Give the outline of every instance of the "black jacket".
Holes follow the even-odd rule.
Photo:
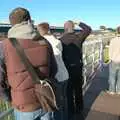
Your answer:
[[[70,75],[75,74],[75,75],[80,74],[80,71],[82,71],[83,62],[82,61],[82,47],[83,43],[88,35],[90,34],[91,30],[91,28],[85,24],[84,23],[80,23],[80,25],[79,26],[83,29],[79,31],[81,32],[75,33],[76,32],[68,33],[63,34],[63,35],[60,39],[62,43],[63,47],[63,59],[66,66]]]

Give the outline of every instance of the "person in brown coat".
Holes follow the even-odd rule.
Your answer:
[[[30,75],[20,59],[20,58],[15,49],[12,45],[9,40],[9,38],[15,38],[17,39],[24,50],[26,55],[31,63],[36,70],[37,68],[37,72],[41,79],[48,78],[46,77],[54,78],[55,75],[57,71],[57,68],[52,49],[51,47],[45,39],[39,35],[37,31],[35,30],[31,20],[30,14],[28,10],[24,8],[16,8],[10,13],[9,18],[10,22],[12,26],[10,30],[8,32],[8,39],[4,40],[3,43],[3,52],[0,54],[3,56],[0,60],[1,60],[1,68],[4,62],[5,68],[0,69],[1,74],[3,69],[8,74],[6,74],[8,81],[8,83],[11,88],[11,102],[14,109],[15,116],[15,120],[52,120],[52,112],[47,112],[43,110],[41,104],[38,99],[35,89],[35,85],[32,80]],[[45,51],[41,51],[41,47],[42,48],[45,47]],[[2,87],[1,83],[0,85],[0,89]]]
[[[68,114],[69,120],[73,114],[74,113],[81,113],[83,109],[83,102],[82,89],[83,81],[82,70],[83,66],[82,55],[82,46],[84,42],[87,37],[91,32],[91,28],[87,25],[86,24],[81,22],[76,24],[81,28],[80,32],[76,32],[74,31],[74,27],[76,23],[75,23],[72,21],[66,21],[64,25],[64,29],[65,33],[63,35],[60,39],[62,41],[63,47],[63,59],[69,73],[69,77],[67,90],[68,104]]]

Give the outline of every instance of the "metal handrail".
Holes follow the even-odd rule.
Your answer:
[[[101,64],[102,58],[103,60],[103,54],[102,56],[103,52],[103,43],[101,39],[98,40],[90,41],[84,43],[83,48],[84,49],[83,54],[84,52],[83,56],[84,66],[83,72],[84,80],[84,86],[88,81],[88,79],[87,78],[92,76],[95,71],[96,67],[99,67]],[[90,67],[91,65],[91,71],[89,75],[88,73],[87,70],[88,72],[88,67]],[[89,54],[86,53],[88,53],[87,49],[89,48],[87,47],[90,47],[90,51],[93,51]],[[88,63],[90,62],[86,59],[90,58],[92,62]]]

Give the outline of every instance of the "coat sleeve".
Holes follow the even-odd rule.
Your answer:
[[[51,45],[50,45],[48,41],[49,51],[49,64],[50,72],[50,76],[51,78],[55,78],[55,76],[57,72],[57,65],[54,54],[53,55],[53,50]]]
[[[80,43],[83,43],[88,36],[91,32],[92,31],[91,27],[87,25],[84,23],[80,22],[79,26],[81,29],[79,33],[76,34],[79,36]]]

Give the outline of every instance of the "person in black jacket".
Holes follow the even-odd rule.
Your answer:
[[[71,118],[73,113],[81,113],[83,110],[83,100],[82,89],[83,81],[82,70],[83,66],[82,55],[82,47],[83,43],[87,37],[91,32],[91,28],[87,25],[81,22],[79,23],[75,23],[72,21],[66,21],[64,25],[64,29],[65,33],[63,35],[60,39],[62,41],[63,49],[63,59],[67,69],[68,69],[69,75],[68,85],[67,89],[68,105],[68,117]],[[80,26],[78,27],[82,27],[81,28],[80,32],[75,32],[74,29],[74,25],[76,24]]]

